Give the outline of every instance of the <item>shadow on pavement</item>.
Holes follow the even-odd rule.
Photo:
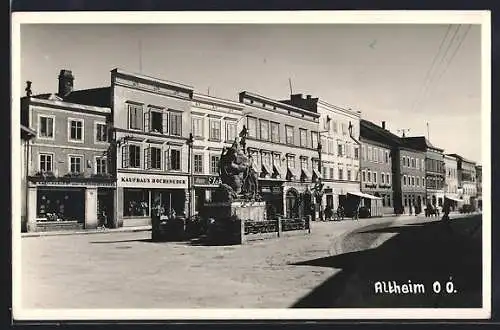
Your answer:
[[[380,308],[409,307],[434,308],[438,307],[453,308],[480,308],[482,303],[482,265],[481,215],[454,220],[448,225],[440,221],[354,232],[345,239],[362,240],[363,235],[369,235],[375,233],[398,233],[377,248],[300,262],[294,265],[299,265],[336,268],[341,270],[294,304],[294,308]],[[399,284],[423,284],[426,292],[415,294],[375,293],[374,283],[378,281],[395,282]],[[433,285],[437,280],[440,284],[442,291],[438,294],[433,292]],[[449,281],[453,283],[453,288],[448,284],[451,293],[446,293],[446,284]]]

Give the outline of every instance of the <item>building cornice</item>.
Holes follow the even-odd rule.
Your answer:
[[[254,100],[260,102],[266,103],[286,111],[291,111],[309,116],[315,118],[319,118],[320,114],[287,104],[265,97],[251,92],[244,91],[239,94],[244,96],[243,98]],[[243,104],[251,106],[255,108],[268,110],[272,112],[272,109],[267,109],[262,107],[258,107],[252,104],[241,102]]]
[[[197,102],[224,107],[233,110],[237,110],[241,111],[244,109],[244,105],[238,102],[230,100],[215,97],[203,94],[197,93],[193,93],[193,97],[192,102],[196,103]]]
[[[361,117],[361,111],[356,111],[351,109],[347,109],[337,106],[331,104],[319,99],[318,101],[318,105],[331,111],[339,112],[352,117],[356,119],[360,119]]]
[[[189,85],[171,81],[161,79],[145,75],[124,70],[119,68],[116,68],[111,71],[113,75],[120,75],[128,77],[134,79],[139,79],[158,84],[168,87],[172,87],[184,90],[188,92],[192,93],[194,89],[193,87]]]

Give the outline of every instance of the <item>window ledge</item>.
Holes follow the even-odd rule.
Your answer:
[[[219,142],[219,143],[223,141],[220,139],[210,139],[209,137],[208,141],[213,142]]]

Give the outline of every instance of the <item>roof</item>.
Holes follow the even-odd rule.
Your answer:
[[[472,164],[476,164],[476,162],[471,160],[469,160],[460,155],[454,153],[452,154],[448,154],[446,155],[454,157],[462,161],[463,162],[471,163]]]
[[[387,130],[365,119],[360,119],[360,137],[363,138],[383,143],[392,146],[402,146],[402,142],[400,138],[394,134]]]
[[[314,118],[319,118],[320,116],[319,114],[308,110],[278,101],[255,93],[246,91],[243,91],[239,93],[240,99],[241,101],[242,98],[247,97],[251,99],[257,100],[262,102],[263,101],[269,104],[274,105],[283,109],[290,110],[296,112],[305,114]]]
[[[19,125],[21,126],[21,134],[22,138],[26,138],[28,139],[33,137],[36,136],[36,131],[23,125]]]
[[[77,104],[93,106],[111,108],[111,91],[110,87],[101,87],[97,88],[80,90],[73,91],[65,97],[61,97],[55,93],[47,93],[35,95],[31,96],[32,98],[45,100],[60,101]]]
[[[432,149],[434,149],[442,152],[445,150],[431,144],[429,140],[423,136],[419,136],[415,137],[405,137],[400,139],[404,140],[410,145],[421,150]]]

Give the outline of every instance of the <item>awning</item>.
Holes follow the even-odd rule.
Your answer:
[[[264,163],[262,163],[262,167],[265,173],[265,175],[267,175],[271,176],[273,173],[271,168],[268,164]]]
[[[276,177],[283,178],[282,170],[280,166],[275,164],[273,167],[276,174]]]
[[[322,179],[321,173],[315,168],[313,168],[313,179],[316,178]]]
[[[380,200],[383,198],[372,195],[360,192],[349,192],[347,193],[353,195],[358,196],[364,198],[372,199],[376,200]]]
[[[288,166],[288,173],[290,173],[292,177],[296,178],[296,179],[300,178],[300,172],[298,172],[298,170],[294,168],[292,168]]]
[[[311,175],[309,171],[307,170],[309,169],[303,168],[301,170],[302,177],[306,179],[306,180],[311,179]]]
[[[252,168],[256,171],[254,172],[259,173],[261,172],[258,166],[255,161],[252,161]]]
[[[464,201],[458,198],[451,197],[447,196],[445,196],[445,198],[456,202],[464,202]]]

